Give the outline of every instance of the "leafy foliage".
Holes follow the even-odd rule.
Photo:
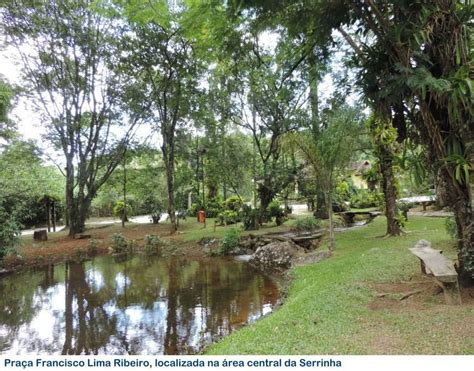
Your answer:
[[[159,236],[153,235],[146,235],[145,238],[144,250],[145,254],[150,255],[161,255],[162,250],[161,252],[163,246],[165,246],[165,242],[161,240]]]
[[[381,207],[384,201],[384,197],[382,193],[375,191],[371,192],[367,190],[361,189],[351,196],[350,201],[350,207],[360,209],[374,207]]]
[[[236,228],[229,228],[231,229],[227,230],[222,241],[220,245],[219,252],[221,255],[225,255],[232,251],[234,249],[238,247],[240,240],[240,231]]]
[[[224,210],[223,212],[219,213],[217,217],[220,225],[223,225],[234,224],[240,221],[240,214],[238,211],[228,210]]]
[[[261,213],[259,209],[255,209],[247,205],[243,205],[242,212],[242,219],[244,230],[255,230],[259,229],[259,225],[260,225],[259,221],[260,219]]]
[[[285,215],[284,211],[281,206],[280,202],[276,201],[278,200],[273,200],[269,205],[268,207],[268,211],[269,217],[274,218],[277,225],[279,226],[283,223]]]
[[[124,236],[120,233],[116,233],[111,237],[112,243],[110,249],[113,254],[120,254],[127,253],[128,251],[129,245],[127,241]]]
[[[317,229],[321,228],[321,220],[315,218],[311,216],[310,216],[302,218],[298,218],[295,223],[293,228],[297,231],[300,232],[304,232],[313,231]]]
[[[454,218],[455,217],[449,217],[445,219],[445,226],[446,230],[450,236],[454,239],[457,239],[458,237],[458,230],[456,222]]]
[[[130,216],[132,213],[132,208],[129,203],[125,204],[124,201],[120,200],[121,201],[117,201],[113,209],[113,215],[120,217],[123,220],[126,216]]]

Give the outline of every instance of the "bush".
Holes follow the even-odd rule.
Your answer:
[[[234,249],[238,247],[240,240],[240,232],[239,230],[235,228],[230,228],[232,229],[227,230],[222,241],[219,249],[219,253],[222,255],[226,255],[227,254]]]
[[[88,241],[88,245],[87,249],[88,255],[90,255],[92,256],[96,254],[98,249],[98,241],[95,239],[91,239]]]
[[[162,249],[162,248],[165,244],[160,238],[159,236],[153,235],[146,235],[145,238],[144,252],[148,255],[161,255]]]
[[[365,190],[358,190],[357,193],[352,196],[350,200],[351,207],[356,208],[382,207],[384,201],[383,194],[379,192],[372,192]]]
[[[239,213],[236,211],[230,210],[226,210],[218,214],[218,220],[220,225],[223,225],[234,224],[240,221]]]
[[[243,205],[242,214],[242,218],[244,230],[257,230],[259,227],[259,223],[260,213],[258,209],[253,209],[249,206],[247,205]]]
[[[410,208],[410,204],[409,204],[405,202],[397,202],[397,207],[400,213],[401,213],[407,222],[408,219],[408,212]]]
[[[122,201],[117,201],[113,209],[113,214],[114,216],[118,216],[122,220],[127,216],[131,216],[132,212],[132,209],[129,203],[126,204]]]
[[[189,211],[189,215],[194,216],[196,216],[198,212],[199,211],[204,209],[207,218],[213,218],[218,217],[218,214],[223,211],[223,206],[220,200],[217,197],[213,199],[208,199],[206,202],[206,207],[202,207],[202,199],[197,202],[192,204],[191,208]]]
[[[164,207],[163,202],[153,196],[148,196],[142,204],[140,210],[141,211],[146,214],[150,214],[152,218],[153,224],[158,224],[159,221],[161,217],[162,213],[165,208]]]
[[[112,253],[115,254],[119,254],[126,253],[128,249],[128,245],[127,241],[124,236],[120,233],[117,233],[112,236],[112,244],[110,248]]]
[[[454,217],[452,216],[447,218],[446,217],[445,224],[446,230],[449,235],[454,239],[458,239],[458,233],[457,224]]]
[[[127,241],[127,251],[128,253],[132,253],[136,250],[137,246],[137,241],[134,239]]]
[[[308,217],[297,219],[294,228],[297,232],[312,231],[318,229],[321,227],[321,221],[311,216],[308,216]]]
[[[243,204],[243,202],[240,197],[236,196],[231,196],[224,201],[223,206],[225,210],[229,210],[232,211],[237,212],[242,208]]]
[[[0,205],[0,261],[7,255],[14,255],[16,252],[16,247],[20,244],[21,230],[22,225],[16,220],[14,216],[7,214]]]
[[[205,210],[207,219],[208,218],[213,218],[217,217],[220,212],[223,211],[222,202],[216,197],[217,198],[207,200]]]
[[[269,204],[268,209],[268,213],[270,218],[275,218],[275,223],[279,226],[284,223],[284,218],[285,214],[283,208],[282,210],[281,205],[278,201],[274,200]]]

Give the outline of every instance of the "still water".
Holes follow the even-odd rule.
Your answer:
[[[274,281],[260,273],[244,262],[226,258],[212,258],[196,260],[175,257],[167,258],[155,258],[136,256],[123,261],[117,261],[111,257],[100,257],[84,263],[70,263],[47,267],[41,270],[25,272],[0,279],[0,353],[5,354],[192,354],[198,352],[202,347],[271,311],[279,296],[278,288]]]

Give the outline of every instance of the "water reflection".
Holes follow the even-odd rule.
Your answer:
[[[51,266],[39,271],[26,272],[0,280],[0,352],[7,354],[193,354],[217,337],[224,336],[243,324],[253,321],[272,309],[278,298],[278,290],[273,281],[255,271],[246,263],[224,258],[189,260],[182,258],[146,258],[137,256],[125,261],[116,261],[109,257],[101,257],[83,264],[70,263],[60,266]]]

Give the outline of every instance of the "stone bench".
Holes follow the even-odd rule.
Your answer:
[[[458,275],[454,267],[454,263],[443,255],[441,250],[436,250],[431,247],[431,243],[425,240],[420,240],[413,248],[409,248],[410,252],[419,258],[422,273],[426,274],[433,278],[434,282],[443,289],[446,301],[449,304],[461,304],[461,299],[458,280]]]

